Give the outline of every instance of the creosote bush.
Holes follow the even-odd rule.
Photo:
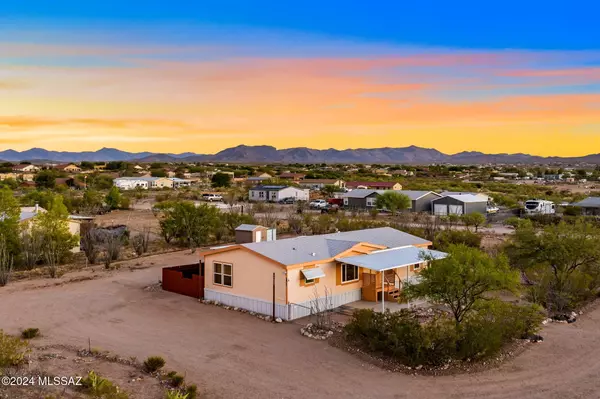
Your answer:
[[[160,356],[150,356],[144,361],[143,365],[145,370],[150,373],[153,373],[161,369],[165,364],[165,360]]]
[[[21,337],[24,339],[31,339],[36,337],[39,336],[39,332],[40,332],[38,328],[26,328],[28,329],[24,329],[21,333]]]
[[[23,363],[25,356],[29,351],[27,342],[13,336],[5,334],[1,329],[0,332],[0,372],[4,367],[17,366]]]
[[[495,300],[489,300],[472,312],[459,324],[449,315],[442,314],[427,322],[421,323],[412,311],[404,309],[398,312],[376,312],[370,309],[363,309],[355,311],[351,320],[344,328],[346,338],[351,342],[369,351],[391,357],[403,364],[410,366],[422,365],[439,366],[451,360],[475,360],[487,358],[499,352],[504,345],[515,339],[526,338],[538,330],[544,315],[537,306],[520,306]]]

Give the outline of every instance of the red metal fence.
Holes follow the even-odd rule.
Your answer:
[[[204,273],[200,264],[190,264],[192,265],[187,265],[168,267],[162,268],[162,286],[163,290],[172,292],[196,298],[203,298],[204,294]]]

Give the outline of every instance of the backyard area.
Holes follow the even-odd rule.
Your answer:
[[[522,354],[494,369],[478,373],[438,377],[409,375],[385,371],[363,359],[331,346],[325,341],[314,341],[299,335],[300,325],[295,323],[271,324],[251,316],[200,303],[193,298],[162,291],[156,285],[161,275],[161,267],[194,262],[198,258],[187,250],[174,253],[151,256],[122,265],[119,271],[80,271],[73,275],[66,274],[59,281],[35,280],[16,282],[0,290],[0,312],[3,316],[2,327],[7,333],[18,333],[21,329],[34,326],[39,328],[44,336],[37,341],[38,345],[67,344],[85,348],[91,345],[126,358],[132,356],[142,359],[150,355],[162,355],[171,368],[185,374],[186,380],[198,384],[200,397],[213,398],[239,397],[250,398],[342,397],[419,398],[576,398],[593,397],[600,388],[600,345],[600,308],[587,312],[574,324],[551,323],[542,330],[545,342],[533,345]],[[124,390],[135,390],[135,383],[123,382]]]

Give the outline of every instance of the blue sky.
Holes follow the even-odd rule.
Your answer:
[[[401,1],[359,1],[319,0],[290,1],[238,0],[164,1],[148,0],[108,1],[34,0],[4,0],[0,8],[0,15],[13,21],[17,29],[21,23],[28,25],[32,22],[39,27],[68,25],[91,26],[154,26],[159,25],[166,29],[182,24],[211,26],[215,29],[231,26],[275,31],[280,30],[391,44],[439,46],[456,48],[579,49],[592,49],[600,47],[600,33],[598,18],[600,14],[600,2],[589,0],[571,2],[554,0],[454,1],[441,0]]]

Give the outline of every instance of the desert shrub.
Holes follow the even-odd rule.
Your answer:
[[[5,334],[1,329],[0,332],[0,370],[6,367],[20,365],[24,360],[25,356],[29,351],[27,342],[16,337]]]
[[[481,244],[481,236],[477,233],[466,230],[444,230],[437,233],[434,240],[434,245],[436,249],[445,250],[452,244],[463,244],[469,247],[479,248]]]
[[[462,323],[458,324],[449,315],[441,314],[422,324],[410,310],[405,309],[398,312],[376,312],[370,309],[364,309],[354,312],[351,320],[344,328],[346,338],[351,342],[371,352],[383,354],[409,366],[421,365],[438,366],[453,360],[482,359],[492,356],[500,351],[503,346],[514,339],[525,338],[538,331],[540,325],[545,316],[539,307],[534,305],[520,306],[495,300],[489,300],[479,305]]]
[[[564,210],[564,215],[571,216],[580,216],[582,213],[582,209],[581,207],[573,206],[566,206]]]
[[[37,328],[27,328],[21,332],[21,337],[24,339],[31,339],[37,337],[39,334],[39,329]]]
[[[187,398],[185,399],[195,399],[197,396],[197,385],[193,384],[191,384],[186,387],[185,391],[187,395]]]
[[[157,371],[161,369],[165,364],[165,360],[160,356],[150,356],[145,360],[143,364],[144,368],[147,372],[152,373]]]
[[[166,391],[165,396],[166,399],[188,399],[188,394],[175,389],[171,389]]]
[[[128,399],[129,395],[125,392],[120,390],[120,388],[107,379],[100,376],[93,371],[90,371],[86,377],[81,380],[81,389],[93,398],[106,399]]]
[[[183,384],[185,377],[175,372],[171,372],[168,376],[169,382],[172,387],[177,388],[183,385]]]
[[[515,216],[508,218],[504,221],[504,225],[511,226],[516,229],[523,228],[531,227],[532,223],[531,220],[524,218],[520,218],[516,216]]]

